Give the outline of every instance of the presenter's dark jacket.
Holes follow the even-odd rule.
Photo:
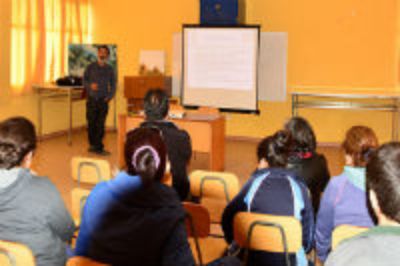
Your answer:
[[[310,191],[314,213],[315,215],[318,211],[321,196],[330,178],[330,174],[328,169],[327,164],[326,158],[322,155],[311,152],[306,153],[300,153],[292,154],[289,158],[288,168],[294,172],[298,176],[302,177],[305,181]]]
[[[173,186],[177,192],[181,200],[185,200],[189,193],[190,189],[190,185],[187,170],[187,166],[190,160],[192,152],[191,140],[189,135],[186,131],[178,129],[176,125],[171,122],[162,120],[163,121],[147,121],[141,124],[141,127],[153,127],[157,128],[162,131],[163,138],[167,147],[168,158],[170,162],[171,166],[172,182]]]
[[[228,205],[223,213],[222,224],[225,238],[228,243],[232,243],[233,239],[233,223],[235,215],[239,212],[247,212],[295,217],[300,221],[302,226],[303,246],[296,254],[291,254],[290,259],[293,265],[307,265],[307,261],[305,253],[311,250],[313,241],[314,223],[313,212],[306,185],[302,179],[295,176],[294,173],[286,169],[278,168],[264,168],[266,169],[256,170],[239,193]],[[284,257],[282,254],[259,251],[250,251],[248,265],[252,266],[263,265],[285,265]]]
[[[110,100],[114,97],[116,89],[116,80],[114,71],[112,67],[108,64],[102,66],[97,62],[92,62],[85,70],[83,80],[83,84],[87,93],[87,97],[91,99],[102,100],[106,99]],[[90,87],[91,83],[96,83],[98,86],[98,90],[96,91],[91,90]]]

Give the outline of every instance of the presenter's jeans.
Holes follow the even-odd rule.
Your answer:
[[[104,149],[103,140],[105,129],[105,121],[107,116],[108,110],[108,103],[103,99],[88,98],[86,104],[86,115],[88,126],[88,137],[90,146],[96,150],[101,151]]]

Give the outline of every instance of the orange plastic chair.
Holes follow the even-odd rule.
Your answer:
[[[250,250],[264,251],[278,253],[284,253],[287,266],[290,266],[289,253],[295,253],[301,249],[302,245],[302,227],[300,221],[291,216],[279,216],[264,214],[241,212],[234,217],[234,238],[241,248],[245,248],[245,263],[247,263],[248,254]]]
[[[8,241],[0,240],[0,265],[5,266],[35,266],[35,259],[33,255],[31,250],[25,245],[18,243]]]
[[[73,157],[71,161],[71,167],[73,180],[77,181],[79,186],[81,182],[89,184],[97,184],[98,182],[110,180],[111,176],[111,168],[109,162],[105,160],[81,157]]]
[[[187,233],[189,238],[189,242],[197,264],[202,265],[206,264],[219,258],[223,256],[223,254],[227,247],[227,245],[224,239],[211,237],[209,236],[210,232],[210,216],[207,209],[203,205],[187,202],[183,202],[183,205],[186,211],[187,215],[186,223]]]
[[[237,176],[232,173],[197,170],[190,173],[190,190],[192,195],[200,198],[200,203],[209,210],[211,217],[211,223],[220,223],[221,221],[222,214],[226,206],[238,193],[240,188]]]
[[[331,246],[333,251],[342,241],[353,237],[368,230],[368,228],[366,227],[362,227],[350,225],[338,225],[334,230],[332,234],[332,242]]]
[[[79,226],[81,221],[81,217],[84,205],[85,205],[87,198],[92,190],[80,188],[73,188],[71,192],[71,202],[72,204],[71,208],[72,212],[72,216],[74,220],[76,226]]]

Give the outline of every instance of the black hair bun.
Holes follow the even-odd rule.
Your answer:
[[[20,163],[20,153],[17,148],[14,144],[8,143],[0,142],[0,168],[10,169],[16,166]]]
[[[285,151],[289,151],[291,143],[291,136],[289,131],[283,130],[279,130],[281,131],[276,132],[273,138],[274,142],[274,147],[275,145],[276,150],[284,153]]]

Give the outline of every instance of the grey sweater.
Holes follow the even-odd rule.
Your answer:
[[[13,170],[9,172],[2,170],[0,173],[0,179],[13,179],[10,175],[14,174],[18,176],[13,182],[0,188],[0,239],[18,242],[27,245],[32,251],[35,257],[37,266],[60,266],[65,265],[66,259],[66,242],[71,239],[75,229],[73,221],[62,200],[58,191],[54,185],[46,178],[34,176],[28,169],[21,169],[17,171]]]
[[[384,266],[397,266],[400,262],[400,227],[394,226],[376,226],[367,231],[347,240],[344,240],[329,256],[325,266]]]

